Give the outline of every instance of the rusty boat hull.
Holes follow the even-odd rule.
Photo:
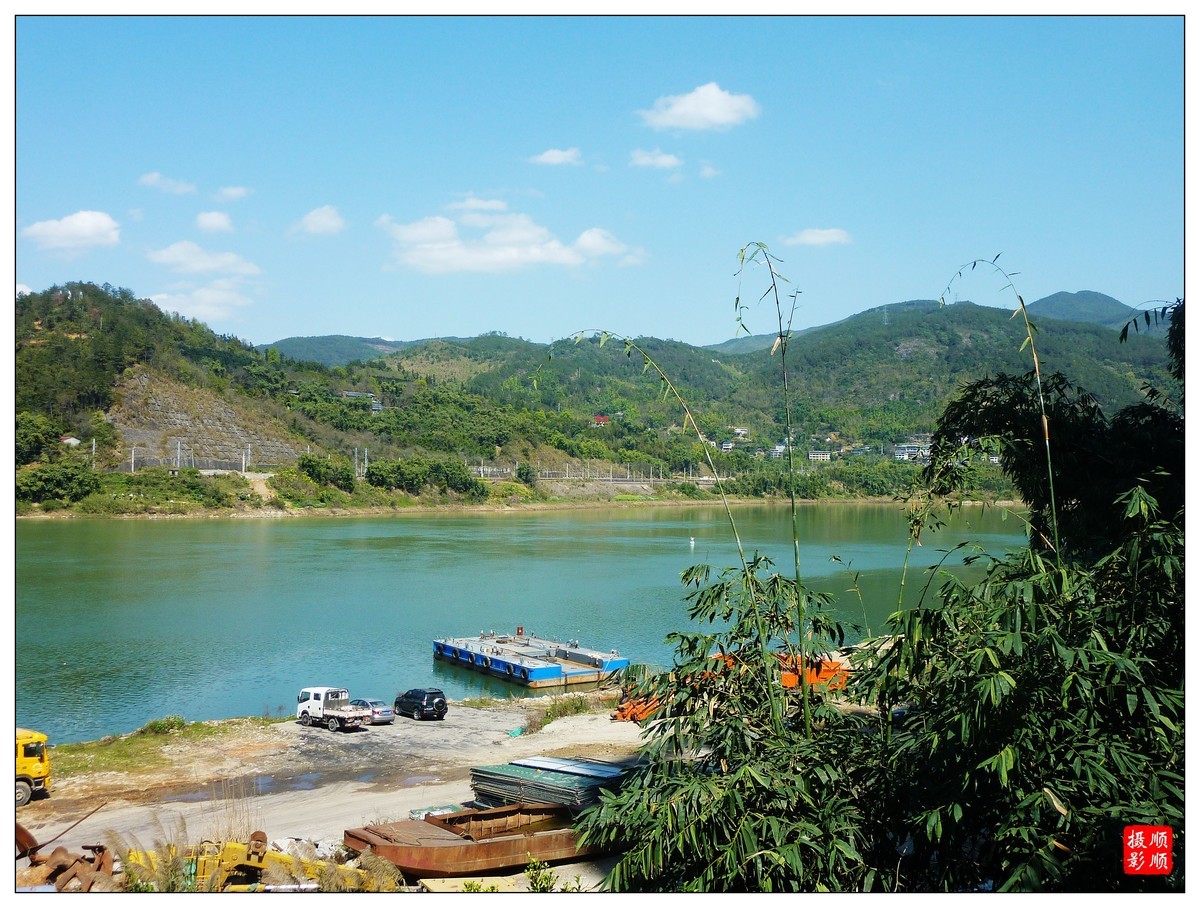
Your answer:
[[[569,860],[599,853],[597,849],[580,847],[572,826],[573,814],[565,806],[550,804],[511,804],[499,807],[467,810],[454,813],[344,830],[344,844],[358,851],[370,851],[394,864],[404,873],[417,878],[432,878],[473,875],[528,866],[533,859],[547,863]]]

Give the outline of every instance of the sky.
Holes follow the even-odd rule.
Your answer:
[[[738,295],[749,334],[776,330],[765,269],[752,265],[739,276],[739,249],[762,242],[774,256],[794,328],[826,324],[872,307],[916,298],[1011,306],[1062,291],[1098,290],[1132,306],[1184,296],[1184,29],[1182,16],[1063,17],[469,16],[449,17],[16,17],[14,279],[18,294],[77,280],[111,285],[254,344],[328,334],[408,340],[498,332],[543,343],[591,329],[714,345],[735,336]],[[978,258],[989,263],[958,277],[959,267]]]

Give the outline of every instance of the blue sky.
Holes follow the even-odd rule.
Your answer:
[[[963,262],[998,255],[1027,303],[1059,291],[1100,290],[1132,306],[1184,295],[1184,59],[1182,18],[799,17],[579,18],[434,18],[18,18],[15,27],[15,280],[19,292],[74,280],[111,284],[258,345],[290,336],[337,334],[410,340],[498,331],[544,343],[589,328],[708,344],[734,337],[737,253],[746,243],[765,242],[799,296],[795,327],[824,324],[873,306],[942,294]],[[999,276],[981,268],[950,288],[948,298],[1011,306]],[[752,334],[773,331],[771,312],[757,304],[745,316]],[[766,288],[759,269],[741,287],[751,302]]]

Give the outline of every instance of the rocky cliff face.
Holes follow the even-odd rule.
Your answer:
[[[264,419],[262,414],[209,391],[189,387],[151,370],[139,368],[127,375],[118,387],[117,402],[106,415],[121,435],[123,449],[119,455],[127,461],[133,454],[139,464],[175,464],[177,457],[183,465],[204,468],[241,469],[243,456],[248,454],[247,466],[289,466],[308,446],[276,420]]]

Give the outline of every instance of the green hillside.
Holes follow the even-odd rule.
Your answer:
[[[1124,304],[1104,294],[1092,291],[1080,291],[1075,293],[1059,292],[1039,300],[1027,307],[1032,317],[1047,318],[1066,321],[1089,322],[1119,331],[1138,314],[1138,310]],[[1156,333],[1162,334],[1165,328]]]
[[[16,299],[16,409],[23,426],[21,466],[56,456],[59,434],[97,443],[97,464],[113,467],[139,458],[178,459],[184,447],[233,460],[245,454],[275,468],[289,466],[301,450],[351,463],[369,449],[372,462],[424,458],[497,465],[607,462],[658,475],[705,472],[709,455],[723,474],[753,477],[752,488],[771,489],[779,464],[762,455],[785,439],[779,353],[722,351],[653,338],[639,338],[632,356],[616,338],[604,344],[594,337],[545,345],[497,334],[398,343],[348,338],[314,338],[293,357],[274,345],[262,350],[156,307],[124,289],[75,282]],[[965,381],[999,372],[1023,373],[1031,367],[1021,324],[1000,308],[914,301],[871,310],[791,338],[786,353],[796,448],[845,455],[871,450],[878,457],[912,434],[932,431],[937,415]],[[1060,371],[1092,392],[1108,413],[1139,399],[1143,382],[1163,383],[1165,355],[1162,339],[1134,334],[1122,345],[1116,332],[1094,324],[1039,318],[1036,341],[1044,373]],[[811,493],[848,488],[883,495],[904,484],[893,463],[881,463],[874,478],[889,477],[882,485],[859,479],[830,479],[849,467],[830,466]],[[643,365],[643,351],[671,378],[708,442],[733,448],[723,453],[701,444],[678,404]],[[321,362],[336,350],[361,354],[334,367]]]
[[[255,348],[260,352],[272,347],[282,355],[297,361],[307,361],[329,366],[337,366],[356,361],[369,361],[390,353],[397,352],[419,342],[415,341],[392,341],[381,338],[361,338],[342,335],[329,335],[313,337],[289,337],[272,344],[259,345]]]

